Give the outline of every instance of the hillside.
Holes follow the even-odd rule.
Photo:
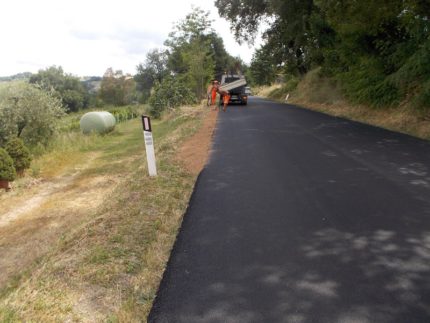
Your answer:
[[[321,76],[320,69],[315,69],[308,73],[302,78],[292,78],[286,82],[275,84],[271,86],[261,86],[255,88],[255,94],[264,97],[284,103],[288,94],[288,104],[293,104],[307,109],[311,109],[331,115],[345,118],[381,127],[425,139],[430,139],[430,117],[425,112],[415,109],[407,104],[400,105],[389,108],[377,108],[364,104],[355,104],[346,98],[341,88],[341,84],[332,79]]]

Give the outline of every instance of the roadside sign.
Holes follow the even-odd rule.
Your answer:
[[[142,122],[144,138],[145,144],[147,161],[148,167],[148,171],[150,176],[157,176],[156,163],[155,158],[154,143],[152,134],[152,130],[151,125],[150,118],[151,117],[142,115]]]

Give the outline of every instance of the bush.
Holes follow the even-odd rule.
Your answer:
[[[167,77],[160,83],[155,85],[154,92],[151,96],[149,101],[150,107],[149,111],[152,116],[156,117],[160,117],[162,112],[167,109],[173,109],[178,107],[182,105],[191,104],[197,103],[197,99],[191,90],[185,86],[174,77]]]
[[[394,106],[398,104],[400,99],[400,94],[398,89],[393,82],[388,79],[380,65],[379,60],[372,58],[360,59],[359,64],[350,67],[349,71],[338,75],[338,78],[341,82],[343,88],[346,95],[352,102],[362,104],[368,104],[375,108],[382,107]]]
[[[15,169],[18,174],[23,172],[24,170],[29,168],[31,163],[31,159],[30,152],[21,139],[17,138],[12,138],[14,139],[9,140],[5,147],[5,151],[6,150],[13,161]]]
[[[36,146],[40,144],[46,145],[54,134],[56,130],[58,119],[65,114],[61,101],[52,93],[42,90],[39,86],[30,84],[23,82],[13,82],[4,87],[0,88],[0,128],[0,145],[4,145],[10,138],[17,137],[22,138],[27,146]]]
[[[12,158],[9,155],[5,149],[1,148],[0,149],[0,180],[12,181],[15,180],[16,176],[16,171],[14,167]]]

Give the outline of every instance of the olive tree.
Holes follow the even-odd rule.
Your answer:
[[[42,89],[37,85],[30,84],[23,82],[12,82],[0,88],[0,145],[4,145],[8,140],[14,137],[21,138],[27,146],[34,146],[38,144],[47,144],[49,140],[55,132],[57,122],[59,118],[65,114],[65,110],[60,99],[56,98],[52,92],[48,92]]]
[[[29,168],[31,163],[31,157],[29,149],[25,146],[23,141],[19,138],[12,138],[6,143],[5,149],[8,153],[12,159],[17,173],[21,176],[23,174],[25,169]]]

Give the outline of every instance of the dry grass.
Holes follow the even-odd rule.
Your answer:
[[[0,320],[5,322],[26,321],[49,322],[53,321],[88,322],[108,321],[113,322],[138,322],[145,321],[154,297],[195,181],[195,176],[186,171],[176,159],[177,148],[183,140],[197,131],[207,113],[196,107],[175,112],[153,125],[159,176],[151,179],[147,175],[141,130],[138,120],[126,123],[111,137],[89,143],[85,149],[80,148],[74,152],[80,156],[78,166],[71,170],[67,162],[52,173],[44,171],[44,167],[56,159],[48,156],[46,164],[41,163],[42,174],[49,176],[74,176],[72,181],[31,212],[15,223],[30,229],[14,236],[11,231],[7,234],[21,242],[21,247],[29,253],[33,243],[24,244],[18,237],[27,237],[31,234],[38,239],[40,248],[37,256],[26,262],[14,277],[10,276],[0,293]],[[93,160],[86,160],[89,155],[95,156]],[[1,240],[6,245],[11,241]]]
[[[282,88],[282,84],[274,84],[270,86],[259,86],[253,87],[253,92],[254,95],[268,98],[272,97],[269,95],[274,91]]]
[[[307,74],[300,82],[294,91],[284,91],[284,93],[279,93],[284,89],[283,86],[278,84],[273,86],[260,88],[258,94],[260,96],[265,97],[284,102],[287,92],[291,94],[288,103],[294,104],[304,108],[317,111],[331,115],[345,118],[403,133],[425,139],[430,139],[430,118],[423,118],[422,114],[410,108],[405,105],[393,108],[378,109],[362,105],[354,105],[348,102],[343,96],[340,88],[337,83],[319,76],[319,69],[315,69]]]
[[[304,100],[298,100],[293,97],[290,103],[296,104],[306,108],[325,113],[331,115],[345,118],[395,131],[400,132],[424,139],[430,140],[430,120],[422,118],[420,114],[407,108],[403,107],[387,109],[374,109],[366,106],[358,105],[353,106],[345,102],[338,102],[335,104],[331,104],[311,102]]]

